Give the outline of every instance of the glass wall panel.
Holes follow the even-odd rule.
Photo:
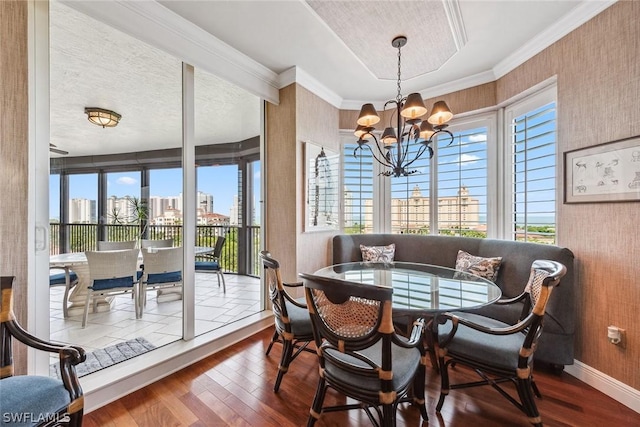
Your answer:
[[[87,352],[117,352],[116,345],[125,345],[142,352],[182,338],[182,256],[177,249],[171,277],[152,277],[156,263],[146,252],[169,254],[158,239],[170,237],[172,247],[180,247],[182,233],[182,64],[178,59],[87,16],[60,2],[50,1],[50,70],[51,210],[51,266],[68,266],[72,274],[70,297],[64,301],[65,282],[50,289],[51,316],[50,335],[51,340],[82,346]],[[98,271],[88,263],[85,251],[97,251],[99,241],[118,242],[134,241],[138,256],[131,276],[134,283],[113,295],[90,298],[85,322],[85,304],[88,288]],[[177,197],[170,213],[156,210],[151,196]],[[119,271],[121,262],[110,266],[112,274],[127,277],[129,272]],[[155,228],[159,217],[166,226],[172,220],[170,228],[159,233]],[[99,124],[87,120],[96,114]],[[97,369],[109,368],[97,362]],[[142,246],[151,246],[154,250],[146,251]],[[108,375],[108,369],[96,375]],[[54,364],[50,373],[57,375]],[[157,290],[161,284],[168,287]]]
[[[259,98],[196,67],[194,85],[195,102],[196,178],[197,182],[196,213],[197,219],[196,244],[199,252],[196,256],[195,293],[196,297],[195,316],[195,333],[201,334],[257,312],[262,308],[259,275],[260,224],[259,220],[260,178],[260,120],[261,102]]]

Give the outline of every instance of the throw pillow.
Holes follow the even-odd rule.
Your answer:
[[[485,278],[494,282],[496,280],[501,263],[503,257],[494,257],[486,258],[472,255],[464,251],[459,250],[457,257],[455,268],[458,270],[473,274]]]
[[[384,246],[366,246],[361,244],[360,247],[362,255],[363,262],[378,262],[391,263],[394,261],[395,249],[395,244],[394,243]]]

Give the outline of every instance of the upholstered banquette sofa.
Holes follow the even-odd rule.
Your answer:
[[[525,242],[450,236],[395,234],[357,234],[353,235],[338,235],[333,238],[333,264],[362,261],[360,245],[371,246],[384,246],[395,243],[394,261],[416,262],[455,268],[459,249],[479,257],[503,257],[495,282],[501,288],[504,298],[510,298],[521,294],[528,280],[533,260],[546,259],[558,261],[566,266],[567,272],[554,292],[548,305],[544,323],[544,328],[534,357],[537,361],[549,364],[559,370],[565,365],[573,364],[574,352],[575,309],[576,305],[574,293],[574,255],[569,249],[556,246]],[[475,311],[485,315],[509,323],[516,322],[521,312],[521,306],[506,306],[491,305]]]

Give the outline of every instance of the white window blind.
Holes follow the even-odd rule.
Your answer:
[[[512,214],[509,226],[514,240],[555,244],[556,226],[555,200],[556,196],[556,103],[552,102],[515,116],[510,122],[511,134],[512,184]]]
[[[488,130],[485,126],[453,132],[454,137],[453,142],[446,136],[438,139],[437,162],[437,212],[438,234],[477,237],[487,237],[488,159],[487,138]]]
[[[354,158],[354,150],[358,147],[358,143],[343,143],[343,229],[346,234],[366,233],[370,233],[374,232],[373,227],[373,159],[370,151],[367,149],[358,150]],[[351,137],[350,140],[355,140],[355,137]]]
[[[409,166],[408,170],[415,170],[416,172],[405,177],[388,177],[391,181],[391,204],[390,208],[391,222],[391,233],[430,234],[430,226],[429,222],[430,216],[430,163],[434,160],[429,159],[428,150],[422,156]],[[407,158],[412,159],[420,148],[421,143],[412,143],[409,147]]]

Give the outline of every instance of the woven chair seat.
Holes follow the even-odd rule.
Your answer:
[[[286,303],[292,331],[295,336],[312,336],[312,327],[309,316],[309,312],[306,308],[302,308],[290,303],[287,301]]]

